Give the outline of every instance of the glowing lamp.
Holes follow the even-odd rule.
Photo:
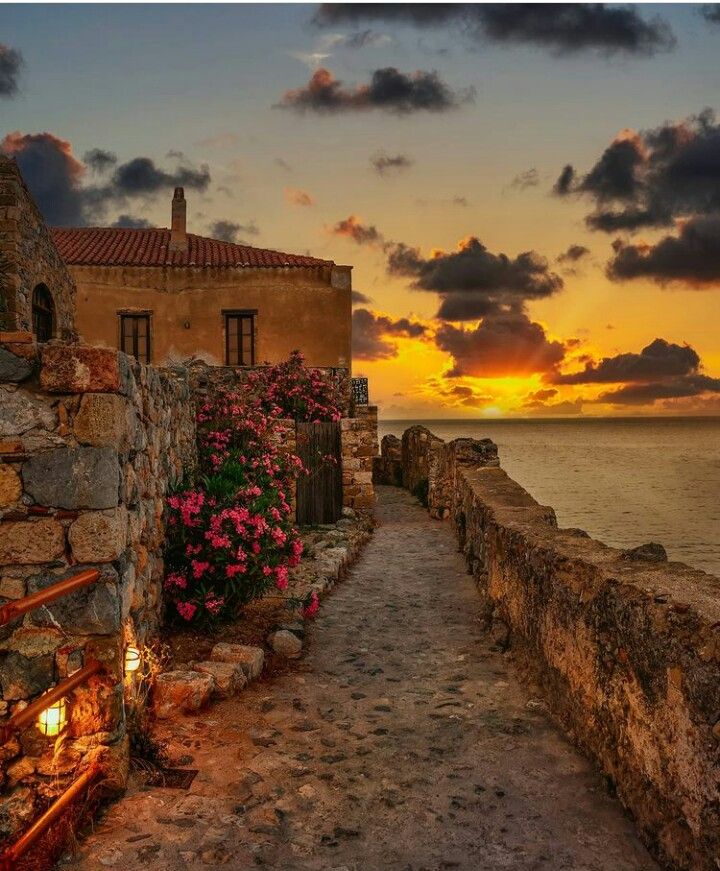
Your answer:
[[[128,673],[134,672],[138,670],[141,663],[141,654],[138,648],[133,646],[127,646],[125,653],[125,672]]]
[[[44,736],[53,737],[59,735],[67,723],[67,702],[64,697],[39,713],[37,723],[37,728]]]

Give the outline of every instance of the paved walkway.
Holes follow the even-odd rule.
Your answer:
[[[519,684],[506,657],[491,651],[478,622],[477,596],[448,525],[432,521],[406,492],[381,487],[377,531],[348,578],[324,602],[300,670],[259,685],[195,718],[183,718],[173,729],[173,749],[189,754],[200,772],[189,793],[163,789],[135,790],[112,808],[71,866],[78,869],[198,869],[222,864],[231,869],[257,868],[351,871],[463,869],[560,869],[614,871],[655,868],[618,804],[606,795],[599,777],[547,719],[542,706]]]

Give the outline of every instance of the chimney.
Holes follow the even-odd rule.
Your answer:
[[[185,252],[187,248],[186,216],[187,204],[184,195],[184,189],[176,186],[172,202],[171,221],[170,251],[177,252]]]

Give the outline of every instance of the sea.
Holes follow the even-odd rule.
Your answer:
[[[612,418],[533,420],[379,420],[379,437],[390,434],[400,435],[411,425],[420,423],[445,440],[461,437],[490,438],[498,444],[501,466],[539,502],[554,507],[561,527],[579,527],[612,547],[627,548],[653,541],[664,545],[671,560],[681,561],[720,577],[720,417],[686,418]]]

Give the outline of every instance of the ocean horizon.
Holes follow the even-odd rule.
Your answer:
[[[571,418],[379,419],[379,439],[388,434],[400,435],[411,425],[422,424],[444,440],[462,437],[491,438],[498,444],[501,466],[538,501],[555,509],[560,527],[579,527],[609,545],[625,549],[651,541],[662,543],[671,558],[720,577],[720,416],[631,416]]]

